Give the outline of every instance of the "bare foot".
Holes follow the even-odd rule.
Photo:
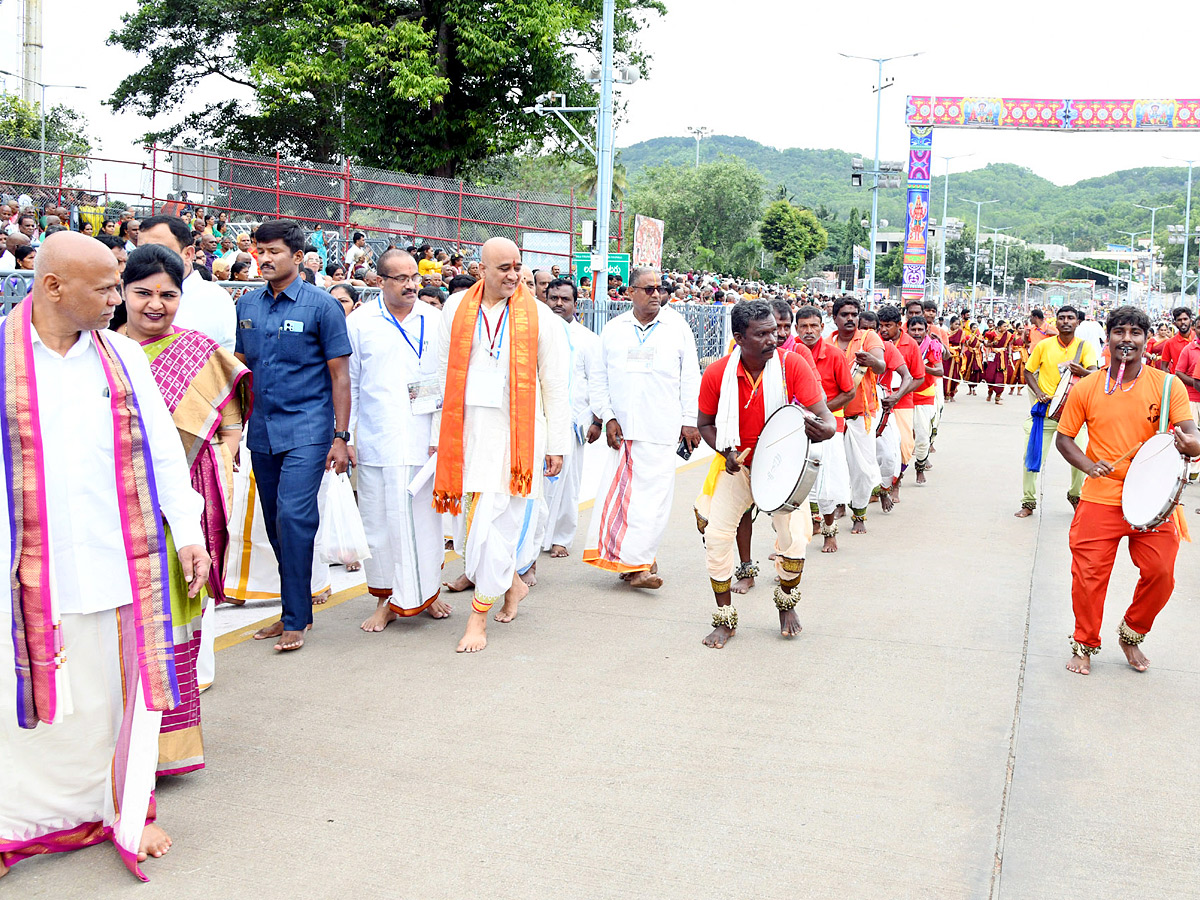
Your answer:
[[[0,878],[9,873],[9,867],[0,862]]]
[[[852,525],[851,534],[866,534],[865,521],[854,520]]]
[[[1066,665],[1067,670],[1078,674],[1085,675],[1090,674],[1090,656],[1080,656],[1072,654]]]
[[[444,550],[454,550],[454,544],[452,539],[446,539],[444,542]]]
[[[779,610],[781,632],[784,637],[793,637],[801,633],[802,627],[794,610]]]
[[[879,497],[881,508],[884,513],[890,513],[894,506],[895,500],[890,490],[881,490]]]
[[[1033,515],[1034,510],[1028,507],[1023,507],[1015,513],[1014,512],[1014,517],[1020,518],[1024,518],[1029,517]]]
[[[497,622],[506,623],[512,622],[517,616],[519,604],[529,594],[529,587],[520,577],[514,576],[513,583],[505,594],[504,602],[500,611],[496,613],[494,617]]]
[[[569,556],[569,551],[564,546],[557,544],[553,544],[551,548],[550,555],[551,558],[565,558]]]
[[[280,620],[272,624],[258,630],[252,637],[256,640],[263,640],[278,637],[283,633],[283,622]]]
[[[487,618],[485,613],[481,613],[471,610],[464,634],[457,647],[456,652],[461,653],[471,653],[480,651],[487,646],[486,625]]]
[[[1139,672],[1145,672],[1149,666],[1149,659],[1143,654],[1138,645],[1127,644],[1125,641],[1121,640],[1119,644],[1127,659],[1129,665],[1135,670]]]
[[[834,513],[835,519],[839,519],[845,517],[846,513],[846,508],[844,504],[838,504]]]
[[[370,617],[363,621],[360,627],[365,632],[373,633],[382,632],[391,622],[396,620],[398,616],[389,606],[388,598],[379,599],[377,608]]]
[[[916,473],[915,483],[919,485],[924,485],[926,482],[925,470],[921,470]]]
[[[361,570],[361,562],[354,562],[345,566],[347,572],[357,572]]]
[[[755,581],[753,577],[744,577],[736,580],[733,584],[730,589],[733,593],[744,594],[755,585]]]
[[[821,551],[823,553],[836,553],[838,549],[836,538],[834,535],[824,536],[824,542]]]
[[[657,589],[661,587],[663,583],[663,579],[651,572],[643,571],[634,573],[629,580],[630,586],[636,588],[652,589]]]
[[[474,583],[467,578],[464,573],[452,582],[443,582],[443,586],[451,593],[463,592],[474,588]]]
[[[312,598],[313,605],[322,605],[329,601],[331,594],[331,588],[327,588]]]
[[[149,857],[161,858],[172,847],[172,840],[162,828],[154,823],[148,822],[144,827],[141,837],[137,854],[137,862],[143,862]]]
[[[244,606],[246,600],[232,597],[227,594],[225,598],[224,602],[230,604],[230,605],[239,607]]]
[[[439,598],[435,600],[425,612],[432,618],[437,619],[441,619],[449,617],[452,611],[452,606]]]
[[[520,574],[520,580],[529,587],[536,586],[537,582],[536,571],[536,562],[527,569],[525,573]]]
[[[292,651],[300,649],[304,644],[304,631],[294,631],[286,630],[282,632],[279,640],[274,646],[275,651]]]
[[[727,626],[723,625],[716,627],[703,641],[704,645],[714,649],[719,649],[723,648],[727,641],[734,635],[735,631]]]
[[[889,492],[891,499],[893,503],[900,503],[900,482],[896,481],[892,486]]]

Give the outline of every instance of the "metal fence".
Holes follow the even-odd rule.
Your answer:
[[[152,145],[143,149],[141,159],[116,159],[52,148],[43,151],[37,142],[0,135],[0,192],[14,196],[28,195],[38,207],[61,206],[93,224],[95,230],[119,208],[133,207],[141,213],[176,213],[187,205],[228,213],[237,230],[267,218],[294,218],[311,231],[324,232],[328,249],[339,259],[351,234],[362,230],[380,252],[390,243],[425,243],[468,255],[489,237],[504,236],[516,241],[530,266],[569,265],[582,219],[595,217],[595,207],[586,195],[525,192],[475,185],[462,180],[410,174],[344,163],[314,163],[283,158]],[[623,208],[613,209],[610,229],[619,250],[623,242]]]

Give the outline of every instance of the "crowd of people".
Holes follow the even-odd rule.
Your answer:
[[[947,404],[985,384],[989,401],[1030,389],[1021,517],[1031,517],[1050,438],[1073,469],[1071,671],[1088,673],[1117,542],[1124,536],[1143,575],[1120,629],[1120,646],[1134,669],[1149,665],[1139,646],[1171,592],[1182,516],[1139,530],[1120,517],[1121,486],[1130,445],[1170,428],[1180,454],[1199,458],[1200,349],[1187,308],[1174,310],[1174,336],[1151,336],[1148,317],[1129,306],[1111,310],[1103,327],[1065,305],[1050,324],[1038,309],[1019,327],[949,315],[930,299],[868,309],[855,296],[810,297],[787,288],[639,267],[608,292],[631,303],[594,334],[575,315],[583,284],[553,268],[532,271],[509,239],[490,238],[472,261],[427,246],[389,247],[377,256],[355,233],[341,262],[325,263],[298,222],[272,219],[234,240],[224,219],[181,209],[123,222],[124,243],[51,225],[26,237],[36,253],[30,294],[2,325],[6,511],[11,533],[12,601],[1,615],[13,634],[11,663],[0,664],[0,692],[17,706],[0,730],[0,871],[28,856],[113,840],[131,871],[171,847],[152,800],[155,778],[204,766],[200,692],[214,681],[214,606],[244,601],[244,568],[268,571],[282,615],[253,636],[282,654],[303,648],[329,579],[315,553],[323,485],[355,468],[358,506],[370,554],[361,562],[374,609],[360,627],[370,634],[422,613],[443,620],[454,612],[445,595],[467,593],[471,603],[456,651],[473,654],[487,648],[489,621],[511,623],[537,580],[538,559],[568,559],[575,547],[585,447],[601,441],[603,469],[579,559],[639,592],[663,587],[657,559],[673,506],[677,464],[704,444],[714,452],[693,508],[714,601],[705,646],[721,650],[738,632],[736,597],[749,596],[761,574],[750,540],[759,516],[771,518],[774,601],[783,637],[800,635],[800,586],[810,542],[819,534],[821,554],[845,552],[839,527],[865,535],[871,506],[894,513],[905,481],[927,485]],[[676,303],[732,301],[729,352],[702,369],[695,337]],[[261,282],[236,297],[208,279],[230,253]],[[755,470],[794,486],[773,509],[756,502]],[[446,548],[463,557],[463,575],[441,582]],[[759,440],[777,415],[796,423],[769,446]],[[364,302],[355,282],[377,279],[379,294]],[[1073,386],[1061,409],[1049,410],[1063,378]],[[1074,440],[1087,427],[1087,454]]]

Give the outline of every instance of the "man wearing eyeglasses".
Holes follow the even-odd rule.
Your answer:
[[[634,308],[608,322],[602,333],[593,408],[601,411],[607,444],[611,450],[599,488],[583,559],[589,564],[618,574],[633,587],[657,589],[663,584],[654,559],[670,514],[674,490],[676,449],[691,451],[701,442],[696,423],[700,373],[694,335],[682,315],[666,306],[667,296],[657,269],[638,267],[631,271],[628,293]]]

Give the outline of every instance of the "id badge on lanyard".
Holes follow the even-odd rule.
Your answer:
[[[507,361],[503,359],[502,349],[508,312],[507,306],[502,314],[495,336],[492,335],[490,326],[485,317],[482,309],[478,312],[477,331],[477,340],[480,325],[488,330],[488,353],[486,358],[471,365],[468,371],[464,398],[466,405],[498,409],[502,407],[508,372]]]

